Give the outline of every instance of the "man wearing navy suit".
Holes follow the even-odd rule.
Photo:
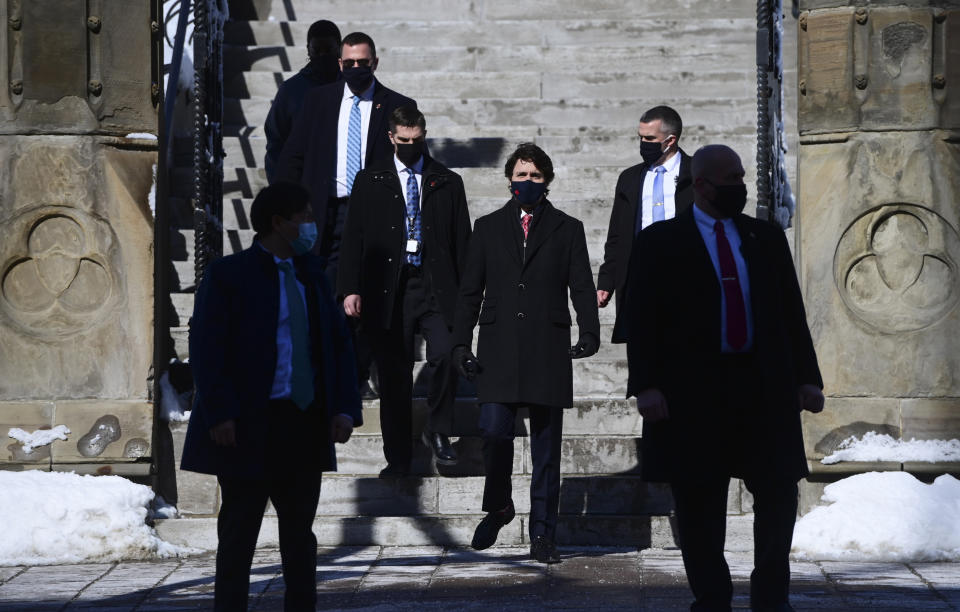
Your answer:
[[[597,275],[597,299],[599,308],[605,308],[614,297],[617,315],[612,341],[618,343],[625,342],[621,315],[625,309],[625,287],[631,253],[640,231],[656,222],[672,218],[688,209],[693,201],[693,191],[690,176],[690,157],[678,146],[683,127],[681,118],[675,110],[667,106],[656,106],[646,111],[640,118],[638,132],[642,162],[623,171],[618,179],[604,251],[604,258]]]
[[[330,285],[336,287],[342,236],[351,192],[356,174],[375,160],[389,158],[394,151],[389,136],[389,118],[394,110],[402,106],[416,107],[416,102],[386,87],[373,76],[378,64],[375,42],[366,34],[355,31],[342,39],[340,63],[344,80],[312,90],[307,97],[281,155],[277,178],[299,182],[310,191],[313,211],[321,230],[315,252],[324,258]],[[359,380],[365,400],[376,397],[367,383],[372,356],[363,334],[356,334]]]
[[[348,441],[354,427],[362,424],[361,402],[355,382],[354,357],[349,333],[324,274],[320,258],[308,253],[317,234],[307,191],[295,183],[278,182],[260,191],[251,208],[252,224],[257,233],[252,247],[212,263],[197,291],[190,335],[190,355],[197,393],[185,442],[181,469],[217,475],[221,491],[216,568],[215,610],[246,611],[251,563],[266,503],[271,501],[277,513],[285,591],[284,610],[314,610],[316,597],[316,540],[311,529],[318,504],[322,471],[337,469],[334,444]]]
[[[802,435],[800,411],[820,412],[823,408],[822,381],[791,256],[783,231],[777,226],[741,214],[747,198],[743,167],[736,153],[723,144],[700,148],[690,164],[696,205],[675,218],[644,229],[634,249],[627,286],[629,310],[625,313],[629,375],[627,397],[635,396],[643,421],[641,463],[644,480],[669,482],[674,496],[680,548],[695,601],[691,610],[731,610],[732,582],[724,556],[727,492],[730,477],[742,478],[754,498],[754,568],[751,578],[751,609],[782,612],[789,611],[789,554],[798,501],[798,481],[808,474]]]

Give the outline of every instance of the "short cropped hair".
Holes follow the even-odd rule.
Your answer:
[[[548,186],[555,177],[552,161],[548,155],[539,147],[533,143],[526,142],[519,145],[515,151],[509,157],[505,165],[505,175],[508,180],[512,180],[513,171],[518,161],[522,160],[533,163],[544,175],[545,182]]]
[[[318,20],[311,24],[308,30],[307,39],[308,43],[316,39],[320,41],[320,51],[329,54],[339,54],[341,46],[341,34],[338,27],[332,22],[327,20]]]
[[[372,57],[376,58],[377,57],[375,44],[372,38],[368,35],[362,32],[353,32],[344,37],[341,44],[341,51],[344,46],[356,46],[361,44],[365,44],[369,46],[371,51]]]
[[[258,234],[265,235],[272,231],[272,215],[279,215],[285,219],[289,219],[309,206],[310,198],[308,190],[300,184],[289,181],[278,181],[260,190],[251,206],[250,216],[253,228]]]
[[[424,115],[415,107],[407,105],[396,108],[390,115],[389,120],[390,131],[395,133],[398,126],[411,128],[419,126],[422,130],[426,130],[426,123]]]
[[[668,106],[663,105],[656,106],[646,111],[640,118],[640,123],[649,123],[659,119],[661,122],[661,130],[665,133],[674,134],[678,140],[682,132],[682,121],[680,116],[675,110]]]

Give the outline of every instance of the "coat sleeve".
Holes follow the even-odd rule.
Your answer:
[[[364,206],[370,190],[369,174],[366,170],[362,170],[356,175],[346,215],[340,248],[340,260],[337,281],[337,295],[342,298],[348,295],[361,294],[362,284],[362,261],[364,240],[363,236]]]
[[[292,119],[288,113],[286,98],[286,89],[282,84],[272,103],[264,125],[264,132],[266,139],[266,151],[264,161],[265,172],[269,183],[273,183],[277,170],[277,166],[286,140],[290,132],[290,126]]]
[[[782,279],[782,287],[785,303],[785,319],[790,339],[796,384],[812,384],[822,389],[823,382],[807,321],[802,295],[793,261],[785,235],[779,228],[774,228],[774,232],[777,237],[775,247],[779,252],[778,276]]]
[[[454,318],[453,345],[472,347],[473,329],[477,322],[485,288],[486,270],[486,260],[481,229],[482,225],[479,220],[474,226],[473,234],[470,240],[467,259],[461,279],[459,293]]]
[[[453,236],[454,240],[452,255],[456,264],[457,281],[463,278],[467,262],[471,232],[469,210],[462,181],[459,181],[453,208],[454,220]]]
[[[228,356],[232,348],[229,311],[235,298],[226,277],[222,259],[208,268],[195,296],[193,317],[190,322],[189,347],[191,366],[194,378],[196,391],[195,409],[200,410],[204,423],[211,427],[221,422],[239,417],[239,405],[232,380],[238,374],[229,367]]]
[[[320,95],[324,88],[313,89],[307,96],[293,123],[292,127],[280,153],[275,173],[275,180],[287,180],[300,183],[302,177],[307,146],[314,130],[313,118],[317,116],[323,116],[324,109],[318,107],[322,102]]]
[[[357,383],[356,360],[351,332],[341,309],[335,302],[332,291],[325,275],[321,273],[317,277],[320,299],[324,301],[322,311],[328,314],[331,321],[330,328],[332,329],[333,349],[335,356],[333,383],[335,387],[335,398],[334,414],[344,414],[352,417],[354,428],[363,425],[362,410],[362,401]]]
[[[657,292],[645,289],[660,287],[661,280],[656,277],[656,271],[663,266],[657,265],[637,265],[637,262],[653,262],[658,251],[652,244],[656,241],[645,231],[644,239],[636,241],[632,252],[628,275],[625,286],[626,295],[625,303],[631,305],[621,315],[627,341],[628,381],[626,397],[632,397],[645,390],[657,386],[656,364],[659,350],[657,328],[646,328],[644,333],[632,333],[632,329],[643,330],[645,321],[660,321],[664,319],[657,317]]]
[[[622,173],[617,182],[610,218],[607,237],[604,247],[604,260],[598,271],[597,282],[597,289],[612,292],[616,289],[617,267],[627,262],[617,262],[618,246],[621,241],[627,239],[632,240],[632,236],[623,236],[621,219],[624,215],[623,210],[628,204],[621,188],[624,181],[624,176]]]
[[[582,222],[576,220],[572,242],[568,278],[570,297],[577,315],[577,320],[580,336],[591,333],[599,343],[600,337],[600,326],[596,294],[586,241],[584,228]]]

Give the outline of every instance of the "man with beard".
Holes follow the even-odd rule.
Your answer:
[[[741,478],[754,498],[754,568],[751,578],[751,609],[789,612],[789,554],[798,501],[798,480],[808,474],[799,412],[823,410],[822,381],[791,256],[783,231],[779,227],[741,214],[747,197],[741,160],[729,146],[713,145],[698,150],[690,164],[696,204],[675,218],[644,229],[634,249],[628,282],[628,397],[635,396],[643,421],[641,463],[644,480],[669,482],[675,502],[679,542],[690,587],[696,600],[691,610],[731,610],[732,582],[724,556],[727,492],[730,477]]]
[[[341,76],[338,59],[341,42],[340,31],[334,23],[326,20],[320,20],[313,23],[308,30],[307,41],[308,64],[295,75],[283,82],[279,88],[272,104],[264,126],[266,139],[265,170],[268,181],[273,182],[277,163],[296,117],[302,106],[304,99],[310,90],[316,87],[336,82]]]
[[[582,222],[554,208],[546,196],[554,174],[552,162],[544,151],[532,143],[523,143],[508,159],[504,170],[512,198],[500,209],[476,220],[456,308],[454,334],[454,363],[463,376],[477,379],[486,473],[482,508],[487,514],[476,529],[471,546],[479,551],[494,545],[500,529],[515,517],[511,485],[514,445],[514,426],[519,407],[528,407],[530,419],[530,442],[533,462],[529,527],[532,557],[543,564],[560,562],[555,543],[560,487],[560,458],[563,409],[573,406],[572,360],[594,355],[599,347],[599,323],[597,301]],[[577,314],[579,341],[571,348],[568,293]],[[471,352],[473,329],[479,322],[478,359]]]
[[[617,318],[613,333],[612,342],[624,342],[626,338],[623,328],[624,292],[631,252],[640,231],[656,222],[672,218],[689,208],[693,201],[693,192],[690,177],[690,158],[678,145],[682,130],[682,119],[675,110],[667,106],[657,106],[648,110],[641,116],[637,132],[640,139],[640,155],[644,161],[623,171],[618,179],[604,251],[604,260],[599,269],[597,279],[597,301],[600,308],[606,307],[612,296],[615,300]]]
[[[314,252],[324,258],[328,277],[332,286],[336,285],[341,237],[350,197],[356,174],[374,160],[391,157],[394,148],[388,136],[388,120],[393,111],[402,106],[416,107],[415,101],[389,89],[373,76],[379,62],[374,41],[366,34],[356,31],[343,38],[339,63],[344,80],[311,90],[306,99],[281,156],[277,178],[299,182],[310,190],[313,212],[322,230]],[[365,400],[375,397],[368,383],[371,356],[362,333],[355,335],[357,348],[359,385]]]
[[[440,465],[453,465],[457,459],[448,437],[451,433],[457,376],[450,363],[452,325],[458,287],[464,265],[470,233],[469,213],[462,178],[425,154],[425,117],[414,107],[400,107],[390,116],[390,136],[395,153],[387,159],[377,160],[356,176],[344,234],[338,288],[347,316],[359,318],[372,345],[379,375],[381,402],[380,418],[387,466],[381,473],[382,477],[407,475],[412,457],[412,412],[414,333],[420,333],[425,339],[427,360],[434,368],[427,397],[429,418],[421,437]]]

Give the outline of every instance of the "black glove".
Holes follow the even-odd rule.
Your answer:
[[[577,344],[569,349],[569,354],[574,359],[578,359],[592,356],[592,355],[596,354],[599,348],[599,340],[591,334],[583,334],[580,338]]]
[[[453,348],[452,354],[453,364],[459,374],[471,382],[482,369],[482,368],[476,356],[472,354],[468,347],[463,345],[459,345]]]

